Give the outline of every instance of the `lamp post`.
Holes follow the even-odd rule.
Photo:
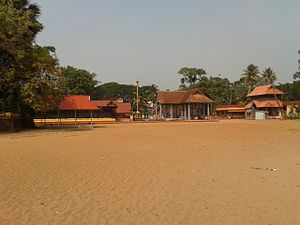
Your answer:
[[[136,81],[136,99],[137,109],[136,113],[139,113],[139,81]]]

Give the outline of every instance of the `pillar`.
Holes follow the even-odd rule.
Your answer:
[[[170,108],[170,119],[173,119],[173,105],[171,103]]]
[[[181,118],[184,118],[183,109],[183,105],[180,105],[181,114]]]
[[[190,102],[188,105],[188,120],[191,120],[191,113]]]
[[[207,104],[207,116],[209,119],[210,115],[210,104]]]
[[[161,104],[159,105],[160,109],[160,118],[162,118],[162,105]]]

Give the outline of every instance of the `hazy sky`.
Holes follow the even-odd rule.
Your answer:
[[[179,85],[179,79],[178,70],[182,67],[202,67],[211,75],[221,74],[231,80],[239,79],[244,68],[251,63],[258,65],[262,71],[265,67],[272,67],[276,72],[280,82],[292,81],[291,75],[297,70],[298,50],[300,46],[300,0],[164,0],[39,0],[32,0],[40,5],[42,12],[40,20],[46,28],[38,35],[38,43],[42,45],[55,45],[61,65],[69,65],[95,72],[101,82],[116,81],[122,83],[134,84],[136,80],[140,80],[141,85],[156,84],[162,89],[177,89]]]

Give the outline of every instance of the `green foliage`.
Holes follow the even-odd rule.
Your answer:
[[[280,88],[278,89],[282,88],[282,90],[285,94],[284,95],[284,100],[287,101],[291,101],[300,100],[300,80],[297,80],[291,83],[288,83],[282,84],[276,87]]]
[[[92,96],[93,99],[121,99],[125,102],[129,102],[134,105],[132,107],[136,107],[136,85],[119,84],[115,82],[110,82],[98,86],[96,87],[94,92]],[[155,104],[156,98],[157,86],[155,85],[151,85],[149,86],[143,86],[139,88],[139,103],[140,109],[144,109],[145,110],[149,108],[154,102]]]
[[[262,83],[267,84],[273,84],[277,79],[275,72],[269,67],[270,68],[267,68],[263,71],[262,76]]]
[[[180,80],[181,83],[180,88],[183,89],[195,89],[195,88],[199,89],[207,96],[213,100],[215,105],[226,104],[238,104],[247,102],[246,97],[248,88],[244,81],[244,78],[234,82],[230,82],[227,78],[223,78],[219,75],[220,76],[213,76],[207,77],[205,69],[190,68],[184,67],[178,72],[182,77]]]
[[[254,64],[251,64],[247,66],[247,67],[243,72],[242,77],[243,77],[245,82],[248,86],[248,92],[250,92],[254,85],[258,83],[256,82],[259,82],[261,78],[260,76],[260,72],[258,66],[252,65]]]
[[[206,76],[206,72],[204,69],[200,68],[192,68],[184,67],[179,70],[178,74],[182,76],[181,80],[180,78],[182,88],[186,87],[186,85],[192,86],[196,84],[205,74]]]
[[[60,72],[57,66],[57,60],[55,56],[55,49],[52,47],[41,47],[35,44],[35,37],[43,28],[42,24],[37,20],[40,13],[39,6],[32,4],[25,0],[2,0],[0,3],[0,75],[0,111],[9,111],[21,114],[22,118],[29,118],[33,111],[42,111],[54,106],[56,104],[49,104],[50,98],[57,99],[54,95],[59,94],[59,88],[61,84],[61,79]]]
[[[70,66],[65,67],[61,68],[62,74],[63,80],[64,78],[65,86],[63,92],[68,95],[90,95],[93,93],[94,89],[98,82],[96,79],[96,75],[95,73],[91,73],[87,71],[82,69],[78,69]]]

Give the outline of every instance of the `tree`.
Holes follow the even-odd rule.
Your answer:
[[[300,80],[300,49],[298,52],[299,56],[298,65],[298,71],[293,75],[293,79],[296,80]]]
[[[93,99],[103,99],[107,100],[114,99],[121,99],[125,102],[129,102],[130,103],[135,107],[136,107],[136,86],[134,85],[123,84],[119,84],[115,82],[108,82],[110,83],[105,83],[96,87],[94,92],[92,96]],[[143,112],[147,113],[151,110],[154,105],[156,101],[156,98],[157,86],[152,84],[152,85],[141,86],[139,89],[139,110],[143,111]]]
[[[204,69],[200,68],[192,68],[184,67],[180,69],[178,73],[179,75],[184,76],[180,79],[181,83],[181,88],[185,88],[187,84],[190,86],[192,86],[197,83],[200,79],[202,77],[205,75],[206,75],[206,71]]]
[[[34,126],[33,119],[34,110],[44,110],[47,106],[46,101],[48,101],[50,94],[54,100],[57,91],[54,87],[60,83],[61,79],[59,71],[57,67],[57,60],[54,53],[55,49],[51,47],[41,47],[35,44],[35,37],[43,28],[42,24],[37,20],[40,13],[39,7],[35,4],[31,4],[26,0],[2,0],[0,3],[0,57],[0,111],[8,111],[18,113],[21,115],[23,127],[30,127]]]
[[[269,67],[270,68],[267,68],[263,71],[262,76],[262,82],[268,84],[273,84],[277,79],[275,72]]]
[[[250,91],[257,82],[259,81],[260,77],[260,72],[258,66],[252,65],[254,64],[249,64],[251,65],[248,65],[247,69],[244,70],[242,76],[243,77],[245,82],[248,86],[248,94]]]
[[[98,83],[96,79],[96,74],[83,69],[79,69],[69,66],[61,68],[63,78],[65,83],[64,94],[73,95],[92,95],[93,92],[95,87]]]

